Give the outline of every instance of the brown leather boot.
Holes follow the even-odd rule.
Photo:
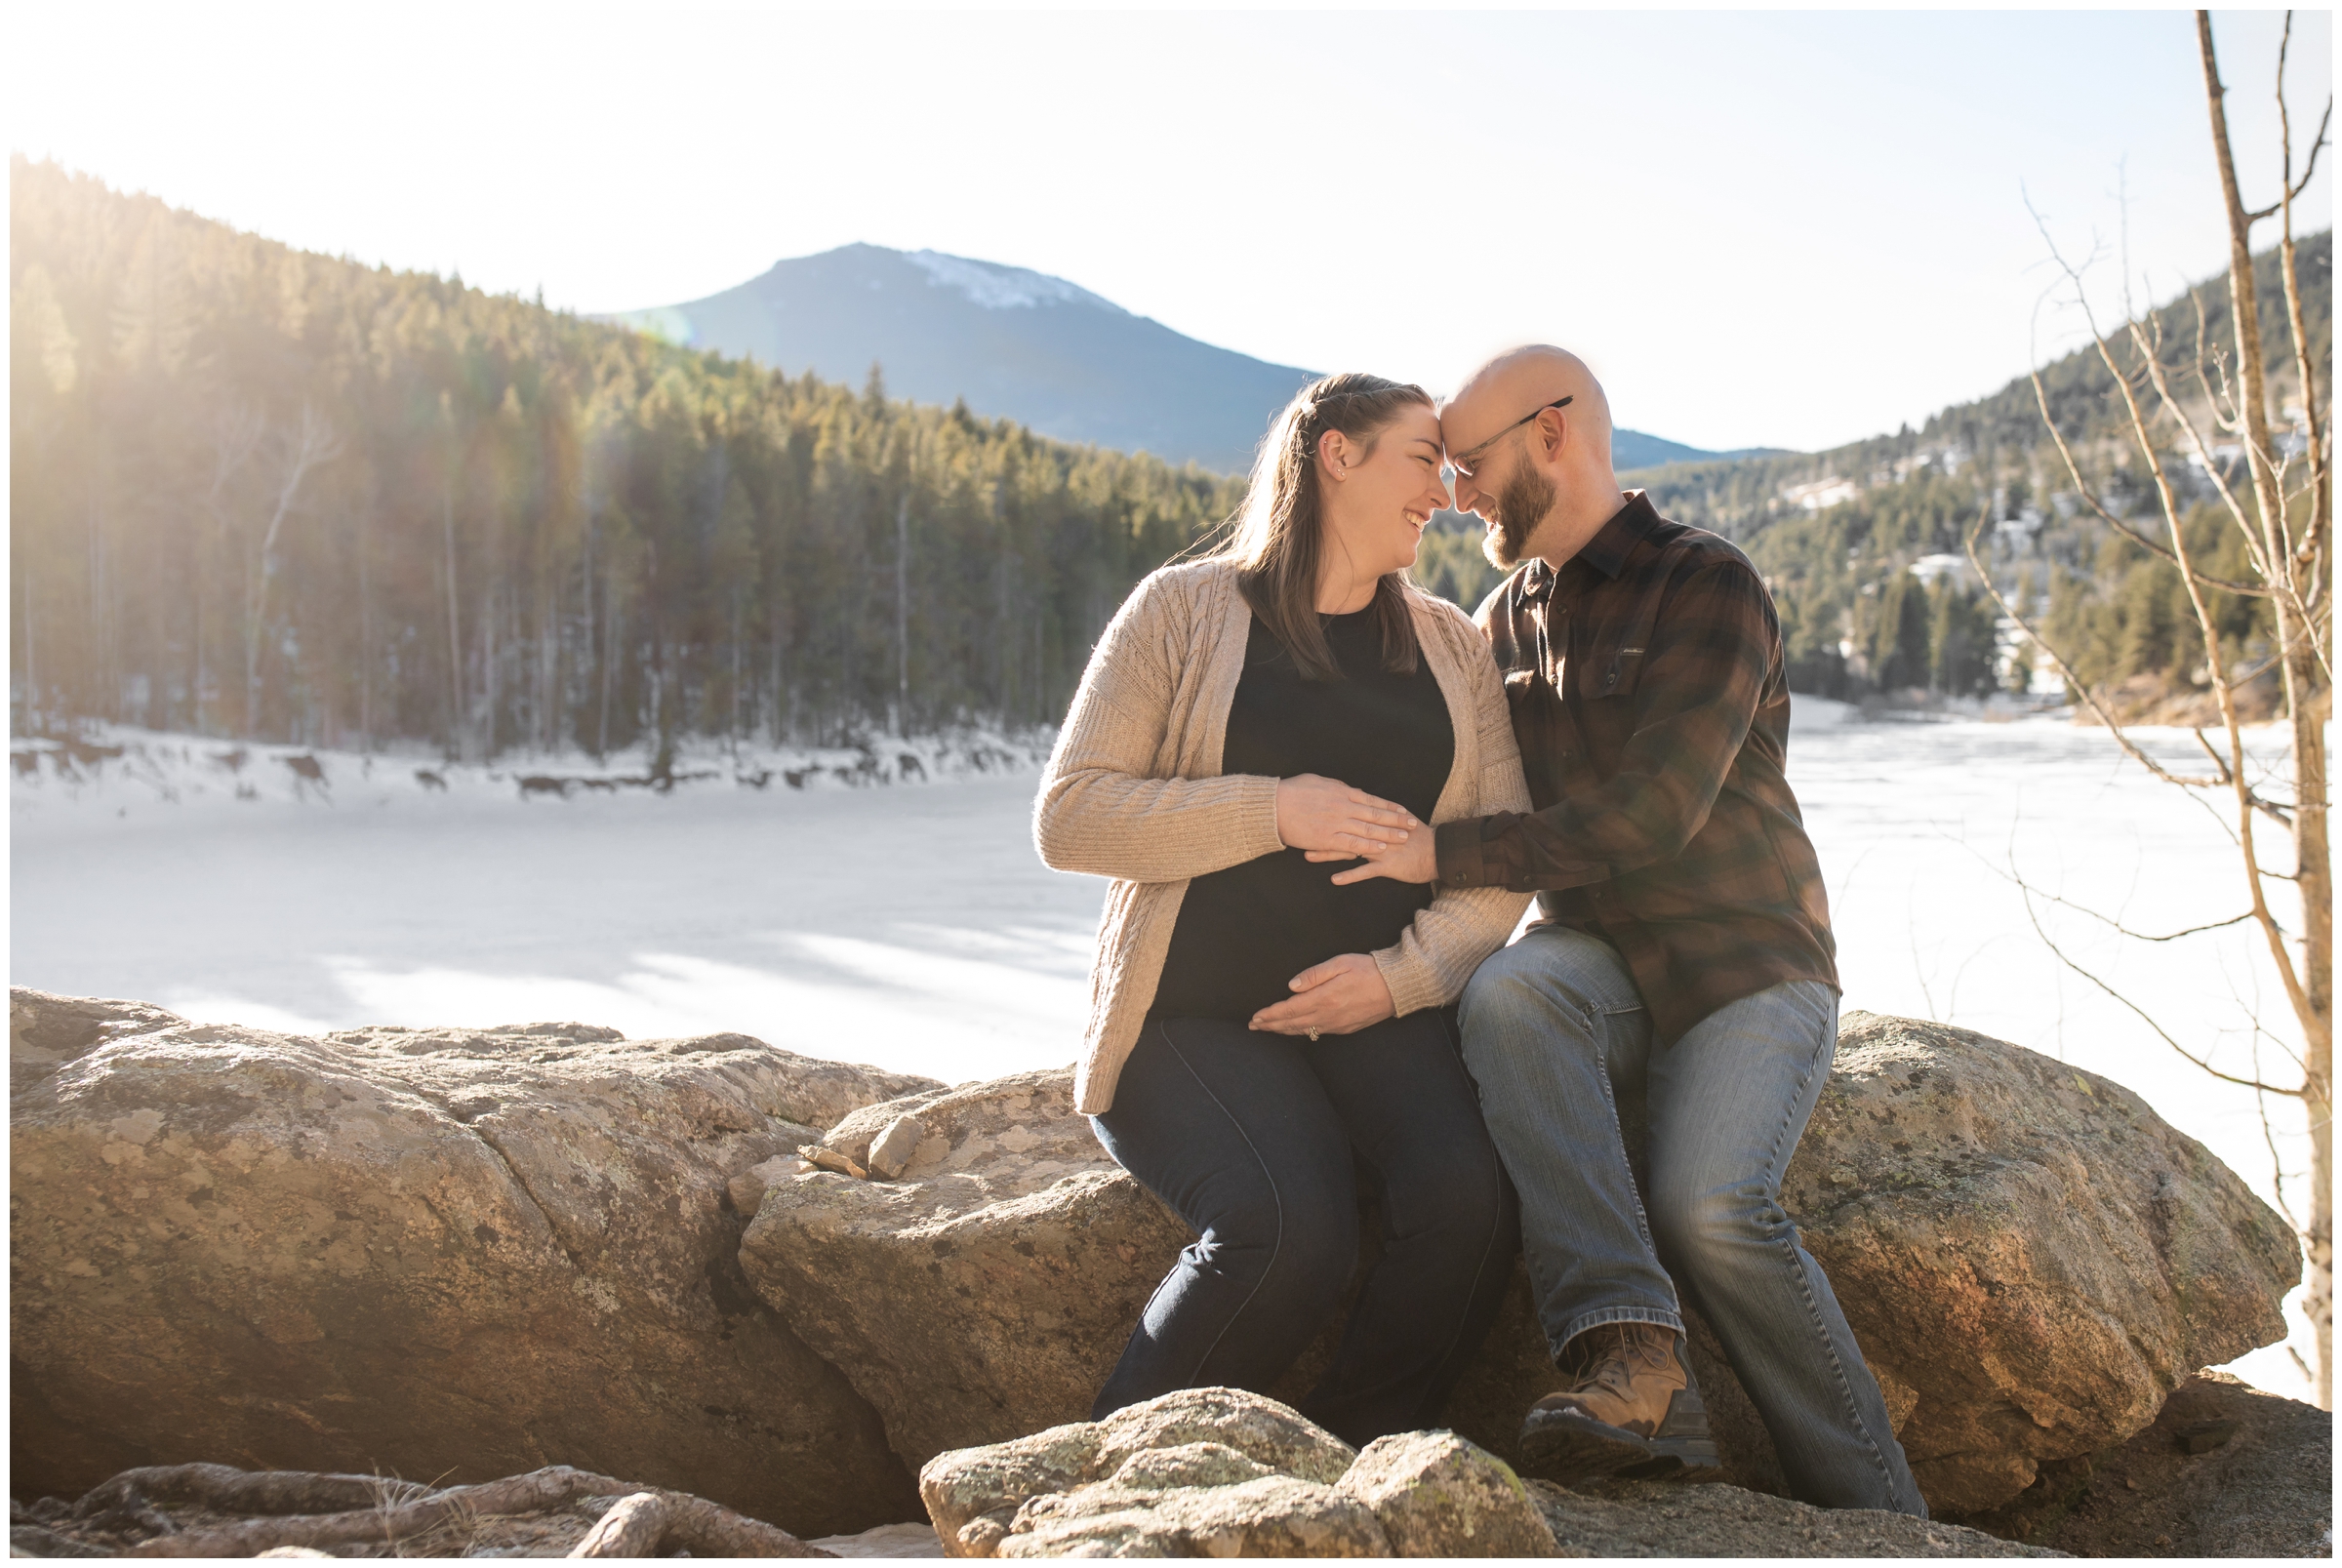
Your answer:
[[[1578,1336],[1567,1348],[1578,1372],[1568,1388],[1540,1399],[1527,1415],[1519,1439],[1523,1472],[1567,1485],[1612,1477],[1643,1479],[1714,1479],[1720,1468],[1703,1404],[1676,1333],[1663,1326],[1630,1322],[1600,1325]]]

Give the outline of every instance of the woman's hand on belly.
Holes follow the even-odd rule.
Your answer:
[[[1286,847],[1348,856],[1368,855],[1408,840],[1411,830],[1423,825],[1405,808],[1323,776],[1306,774],[1278,780],[1275,800],[1276,828],[1280,840]]]
[[[1257,1030],[1294,1034],[1355,1032],[1395,1015],[1394,1002],[1377,965],[1369,955],[1349,952],[1305,970],[1289,983],[1296,995],[1254,1014],[1248,1025]]]

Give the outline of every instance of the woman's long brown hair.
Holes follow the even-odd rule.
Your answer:
[[[1381,433],[1409,406],[1435,406],[1422,387],[1361,373],[1341,373],[1306,385],[1276,417],[1262,444],[1234,532],[1219,552],[1239,563],[1239,586],[1253,613],[1288,651],[1305,679],[1341,679],[1316,609],[1319,570],[1326,544],[1326,527],[1315,462],[1319,441],[1327,430],[1339,430],[1369,454]],[[1371,605],[1380,635],[1383,668],[1393,673],[1412,673],[1420,657],[1408,603],[1407,576],[1401,571],[1379,579]]]

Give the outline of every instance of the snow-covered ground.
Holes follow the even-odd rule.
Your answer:
[[[12,786],[12,983],[62,991],[148,998],[197,1018],[280,1027],[577,1019],[643,1035],[738,1029],[800,1051],[963,1080],[1070,1061],[1084,1014],[1086,963],[1102,887],[1040,866],[1027,825],[1041,741],[981,736],[832,753],[702,753],[678,758],[670,791],[624,784],[523,789],[525,779],[642,777],[641,759],[601,771],[549,760],[477,769],[271,746],[234,747],[190,739],[114,732],[120,757],[52,753],[19,764]],[[2107,736],[2057,719],[1863,723],[1837,704],[1799,699],[1791,767],[1829,878],[1848,1007],[1940,1018],[2045,1052],[2127,1083],[2271,1198],[2279,1163],[2301,1197],[2308,1143],[2297,1102],[2269,1101],[2274,1155],[2253,1094],[2207,1078],[2124,1006],[2048,951],[2010,874],[2030,882],[2041,930],[2192,1050],[2247,1076],[2256,1043],[2270,1082],[2299,1081],[2280,1043],[2295,1038],[2268,953],[2248,924],[2159,945],[2123,940],[2076,905],[2154,935],[2228,918],[2247,906],[2225,819],[2121,758]],[[2307,1386],[2281,1346],[2237,1364],[2250,1382],[2299,1397]],[[2150,731],[2151,749],[2193,771],[2202,763],[2192,735]],[[2261,731],[2267,765],[2282,762],[2284,737]]]

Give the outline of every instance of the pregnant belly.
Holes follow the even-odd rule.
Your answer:
[[[1290,995],[1293,976],[1330,957],[1349,952],[1369,952],[1394,944],[1433,894],[1430,888],[1377,878],[1349,887],[1335,887],[1330,880],[1344,865],[1311,864],[1299,850],[1286,850],[1193,880],[1186,894],[1152,1009],[1158,1015],[1242,1019]]]

